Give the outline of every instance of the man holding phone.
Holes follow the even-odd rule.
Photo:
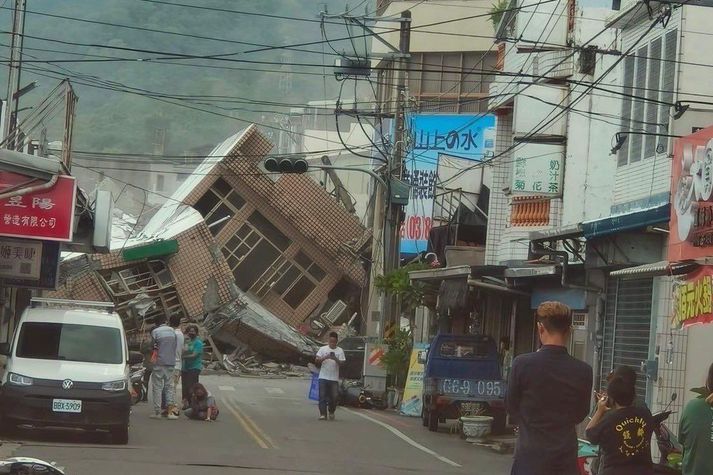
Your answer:
[[[341,348],[337,346],[338,340],[338,334],[332,331],[329,335],[329,344],[320,348],[316,355],[316,364],[320,367],[319,380],[319,405],[320,415],[319,420],[334,420],[337,401],[339,393],[339,368],[346,360],[345,353]]]

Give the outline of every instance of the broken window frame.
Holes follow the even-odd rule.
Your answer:
[[[227,216],[232,217],[245,206],[247,202],[229,183],[222,178],[218,178],[208,190],[195,203],[194,208],[200,212],[210,229],[211,233],[215,236],[220,232],[227,223],[228,219],[219,224],[213,224]],[[209,210],[202,209],[206,206],[200,204],[207,199],[212,201],[218,199]],[[222,207],[225,207],[232,212],[226,215],[222,212],[219,216],[215,216]]]

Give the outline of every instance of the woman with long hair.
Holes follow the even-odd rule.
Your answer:
[[[191,387],[190,392],[189,406],[184,412],[187,417],[194,420],[215,421],[219,412],[214,398],[201,383],[196,383]]]

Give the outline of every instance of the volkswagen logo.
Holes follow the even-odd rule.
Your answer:
[[[69,390],[73,388],[74,384],[73,380],[67,379],[62,382],[62,388],[65,390]]]

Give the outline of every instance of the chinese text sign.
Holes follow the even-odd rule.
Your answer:
[[[517,148],[513,154],[514,158],[511,191],[515,193],[520,193],[546,195],[561,195],[562,191],[564,149],[562,145],[529,143]]]
[[[410,141],[409,150],[402,179],[411,185],[411,195],[405,211],[406,216],[401,228],[401,242],[400,253],[405,254],[416,254],[426,250],[432,221],[435,187],[437,183],[438,158],[440,154],[446,154],[450,156],[480,162],[492,155],[495,144],[495,117],[491,115],[484,116],[470,115],[434,115],[417,114],[409,117],[408,121]]]
[[[0,200],[0,235],[4,236],[57,241],[71,241],[73,233],[74,211],[76,196],[76,185],[74,177],[66,176],[60,176],[58,181],[52,188],[24,195],[14,196]],[[8,186],[16,179],[7,176],[12,174],[2,173],[1,181],[4,186]],[[23,177],[26,182],[28,177]]]

